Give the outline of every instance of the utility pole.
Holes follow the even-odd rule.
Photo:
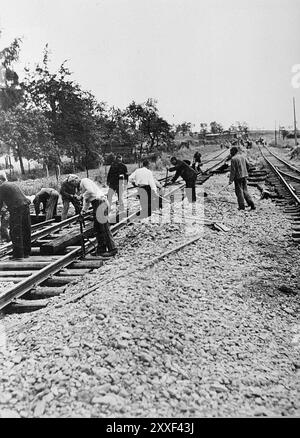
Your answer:
[[[277,146],[277,133],[276,124],[276,120],[275,122],[275,146]]]
[[[294,134],[295,142],[295,146],[297,146],[297,131],[296,116],[295,103],[295,99],[293,96],[293,104],[294,120]]]

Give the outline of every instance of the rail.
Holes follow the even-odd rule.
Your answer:
[[[17,283],[0,293],[0,309],[2,309],[13,301],[31,290],[47,280],[51,276],[58,273],[83,255],[83,249],[80,245],[76,247],[70,247],[68,253],[53,260],[49,256],[49,263],[41,263],[41,268],[35,272],[23,271],[24,275],[29,274],[27,277],[20,280],[17,279]],[[32,242],[47,236],[55,231],[60,230],[74,223],[75,224],[79,219],[79,214],[59,223],[51,224],[32,234]],[[114,235],[129,222],[133,221],[139,214],[140,210],[138,210],[111,227],[111,230]],[[203,173],[198,175],[198,178],[202,178],[202,183],[213,175],[213,170],[218,166],[214,165]],[[84,253],[86,254],[92,251],[97,240],[94,238],[85,243]],[[176,187],[164,196],[172,196],[175,192],[184,188],[185,183],[181,183]],[[7,260],[4,256],[1,261],[3,266],[9,267],[9,262],[5,265]],[[5,257],[11,250],[12,245],[8,244],[6,248]],[[3,255],[4,249],[1,247],[0,256]],[[219,166],[224,163],[224,159],[218,163]],[[26,260],[23,264],[26,270]],[[12,263],[11,268],[15,267]],[[86,217],[90,216],[89,212]]]
[[[261,149],[260,150],[262,155],[265,160],[276,175],[292,197],[296,202],[296,203],[300,205],[300,199],[282,175],[282,171],[281,173],[274,165],[265,155]],[[276,154],[275,156],[270,150],[269,152],[277,158]],[[280,161],[285,161],[280,159]]]

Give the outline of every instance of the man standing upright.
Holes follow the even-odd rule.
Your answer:
[[[196,151],[193,158],[193,162],[191,167],[197,172],[199,173],[201,170],[202,163],[201,162],[201,153],[197,151],[197,153]]]
[[[18,186],[14,183],[7,181],[6,175],[3,172],[0,176],[0,211],[4,202],[7,206],[9,213],[10,236],[12,241],[13,250],[12,257],[13,260],[21,260],[30,256],[31,248],[31,223],[29,206],[30,202],[29,200]]]
[[[229,184],[231,184],[234,182],[235,187],[235,191],[238,202],[238,210],[245,210],[245,200],[247,205],[251,207],[251,210],[255,210],[256,208],[252,199],[248,192],[247,187],[247,181],[249,164],[245,157],[240,153],[239,149],[234,145],[230,150],[231,162]]]
[[[138,188],[138,194],[140,201],[141,209],[140,218],[145,218],[151,215],[153,195],[157,195],[157,185],[151,170],[149,168],[150,164],[148,160],[143,160],[143,167],[135,170],[129,177],[129,182],[131,182],[134,186]]]
[[[107,196],[109,204],[111,205],[112,199],[113,194],[116,193],[118,197],[119,207],[120,210],[124,210],[123,195],[124,189],[124,185],[128,180],[128,173],[127,166],[122,163],[122,155],[118,154],[115,160],[112,164],[109,170],[107,177],[107,183],[109,187]]]

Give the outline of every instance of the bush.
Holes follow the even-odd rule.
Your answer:
[[[66,162],[61,165],[61,173],[63,174],[67,174],[74,173],[74,166],[72,162]]]

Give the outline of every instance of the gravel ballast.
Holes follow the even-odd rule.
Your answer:
[[[299,298],[298,269],[299,247],[291,241],[290,223],[279,207],[269,200],[259,200],[259,192],[254,188],[249,189],[257,205],[255,212],[238,212],[232,185],[215,198],[216,193],[227,184],[228,175],[217,175],[205,183],[205,219],[220,221],[229,228],[229,232],[219,232],[201,224],[201,198],[195,221],[190,212],[186,213],[186,223],[160,223],[158,214],[155,223],[146,220],[122,230],[117,238],[120,251],[118,256],[74,285],[68,287],[65,294],[52,299],[47,308],[30,314],[7,315],[0,322],[0,417],[125,417],[298,416],[300,412],[299,384],[300,368],[299,354],[300,350]],[[145,265],[157,256],[198,235],[200,239],[150,266]],[[63,303],[80,293],[91,291],[75,302]]]

